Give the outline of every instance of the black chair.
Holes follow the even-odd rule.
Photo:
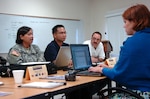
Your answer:
[[[131,99],[132,96],[133,97],[136,99],[144,99],[144,98],[135,92],[132,91],[127,89],[126,88],[119,85],[115,85],[117,86],[115,87],[108,88],[101,90],[100,91],[98,94],[100,99],[110,99],[115,95],[120,93],[123,94],[124,98],[126,96],[131,97],[129,98],[125,98],[127,99]],[[109,93],[108,95],[108,92],[111,92],[111,94]]]

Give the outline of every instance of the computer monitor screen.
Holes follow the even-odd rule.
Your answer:
[[[72,57],[73,67],[75,70],[83,70],[89,68],[92,64],[89,50],[89,46],[85,44],[70,44],[70,48]]]

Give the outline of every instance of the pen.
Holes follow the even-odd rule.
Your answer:
[[[21,85],[17,86],[20,87],[21,87]]]
[[[47,82],[56,83],[63,83],[61,84],[66,85],[68,83],[64,82],[57,82],[53,81],[49,81]]]

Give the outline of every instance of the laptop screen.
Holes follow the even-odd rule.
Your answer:
[[[73,67],[75,70],[85,70],[89,68],[92,64],[89,50],[89,46],[85,44],[70,44],[70,49],[72,57]]]
[[[59,67],[63,67],[68,66],[69,63],[71,59],[70,47],[68,46],[61,46],[57,55],[55,65]]]

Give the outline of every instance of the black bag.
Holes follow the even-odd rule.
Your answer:
[[[6,65],[7,60],[1,56],[0,57],[0,64],[2,65]]]
[[[57,72],[57,66],[53,63],[48,63],[50,64],[46,64],[47,69],[48,73],[48,75],[52,74],[56,74]]]
[[[12,73],[10,68],[8,67],[10,66],[0,66],[0,77],[12,77]]]
[[[15,65],[9,65],[7,66],[0,66],[0,76],[3,77],[13,77],[12,71],[15,70],[25,70],[26,73],[26,70],[27,66]],[[24,76],[25,76],[25,75],[24,74]]]

